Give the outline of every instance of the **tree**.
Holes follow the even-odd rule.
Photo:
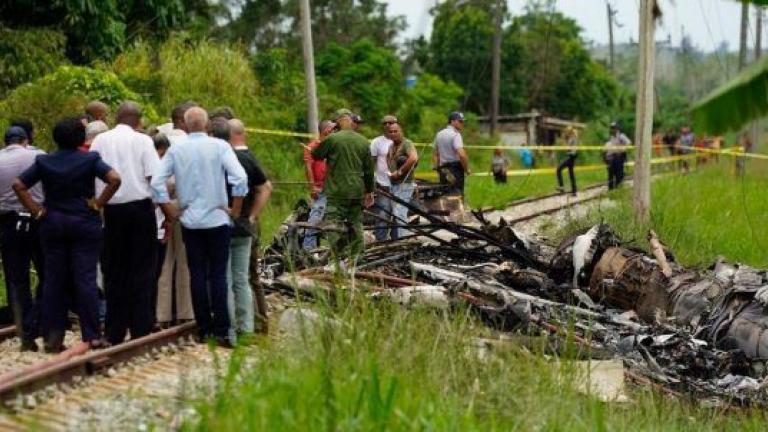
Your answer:
[[[602,66],[592,60],[580,36],[581,30],[575,21],[555,11],[551,3],[531,2],[523,15],[514,17],[504,31],[502,47],[501,112],[516,113],[524,110],[537,109],[554,115],[589,120],[613,106],[617,88],[613,79]],[[454,1],[444,2],[434,10],[435,17],[432,37],[427,54],[420,42],[412,43],[412,57],[425,64],[428,71],[465,87],[464,108],[476,112],[485,113],[490,96],[490,81],[491,43],[494,30],[492,16],[493,0]]]
[[[347,47],[334,43],[329,44],[326,49],[319,52],[316,59],[316,69],[319,80],[325,82],[327,86],[355,104],[352,108],[369,117],[374,116],[376,118],[393,111],[398,107],[398,96],[403,86],[399,60],[393,50],[378,46],[371,39],[360,39]]]
[[[110,59],[122,51],[126,43],[138,38],[149,39],[163,39],[168,36],[171,29],[179,29],[191,23],[198,23],[202,20],[206,28],[215,25],[216,18],[222,13],[225,3],[200,0],[55,0],[44,2],[33,0],[4,0],[0,5],[0,24],[13,28],[46,27],[63,32],[66,37],[67,56],[72,62],[83,64],[99,59]]]
[[[41,77],[53,71],[59,66],[68,62],[64,54],[66,39],[62,33],[46,29],[17,30],[0,27],[0,97],[4,96],[9,91],[21,84]]]
[[[396,39],[399,33],[406,28],[405,16],[388,16],[386,2],[377,0],[311,0],[310,5],[311,11],[314,48],[319,52],[333,43],[347,46],[363,38],[370,39],[376,46],[394,49],[397,45]],[[300,53],[299,6],[297,0],[244,0],[238,16],[218,31],[231,39],[244,43],[250,49],[259,51],[275,48],[287,48],[289,52]]]
[[[422,60],[427,71],[443,78],[457,83],[464,88],[464,109],[483,113],[487,108],[490,95],[490,83],[491,49],[492,36],[494,31],[492,12],[493,0],[479,0],[468,2],[462,2],[458,0],[450,0],[442,3],[433,10],[434,20],[429,49],[429,58]],[[506,74],[509,69],[504,61],[502,68],[502,79],[506,81]],[[508,41],[505,37],[502,48],[503,54],[508,54]],[[507,94],[502,87],[502,99]]]

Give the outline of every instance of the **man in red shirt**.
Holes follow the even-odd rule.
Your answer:
[[[310,185],[311,196],[313,201],[309,216],[308,223],[315,224],[323,220],[324,215],[327,202],[327,198],[323,193],[323,188],[326,176],[326,160],[313,160],[311,153],[320,143],[325,138],[334,131],[336,124],[328,120],[324,120],[319,125],[319,137],[309,142],[304,148],[304,156],[305,168],[307,179]],[[312,229],[305,231],[303,243],[304,250],[312,250],[318,246],[318,237],[319,231]]]

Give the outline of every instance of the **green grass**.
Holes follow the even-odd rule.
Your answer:
[[[765,194],[768,189],[768,161],[752,161],[744,177],[738,177],[733,174],[733,160],[727,159],[716,165],[709,165],[689,174],[656,180],[652,186],[652,210],[650,226],[658,233],[662,241],[667,244],[680,262],[692,266],[709,266],[719,254],[730,260],[744,263],[763,268],[768,267],[768,226],[765,222],[765,216],[768,212],[768,201]],[[584,218],[573,222],[567,229],[555,234],[561,238],[574,230],[603,220],[616,228],[624,239],[633,239],[638,246],[648,248],[644,237],[649,227],[634,223],[631,201],[631,191],[625,190],[618,193],[619,207],[606,209],[597,208]]]
[[[489,335],[489,331],[464,312],[437,313],[356,299],[336,308],[319,306],[320,312],[343,323],[338,328],[320,324],[301,338],[265,339],[259,346],[237,352],[223,372],[218,394],[199,405],[201,416],[198,423],[186,425],[187,430],[525,430],[580,431],[629,430],[763,431],[768,420],[762,411],[725,412],[662,396],[643,387],[631,390],[631,404],[603,403],[573,387],[588,378],[574,371],[574,347],[566,348],[559,358],[542,356],[543,345],[536,341],[530,350],[515,346],[496,352],[488,361],[479,361],[471,349],[473,337]],[[763,221],[768,205],[765,195],[768,184],[765,162],[753,162],[744,178],[733,176],[731,159],[684,176],[669,177],[653,182],[652,226],[685,265],[707,265],[718,255],[762,267],[768,266],[768,228]],[[553,178],[530,178],[526,184],[515,178],[508,186],[495,186],[490,179],[471,179],[468,198],[475,205],[499,205],[507,200],[551,191]],[[611,223],[626,239],[635,239],[643,247],[647,227],[632,224],[629,190],[615,192],[619,207],[598,209],[555,234],[564,236],[576,229],[601,220]]]
[[[764,430],[766,414],[758,410],[728,415],[718,410],[700,408],[641,389],[631,392],[632,403],[604,403],[591,396],[579,393],[574,386],[587,379],[574,365],[575,347],[569,346],[558,360],[542,356],[542,338],[533,338],[530,349],[510,346],[481,361],[472,348],[474,337],[487,335],[488,331],[464,312],[438,313],[383,304],[373,304],[365,298],[336,309],[319,307],[322,313],[343,323],[338,326],[320,324],[300,337],[264,341],[263,345],[236,353],[222,374],[217,393],[209,400],[199,404],[200,421],[186,426],[187,430],[279,430],[283,431],[332,430],[357,431],[382,430],[503,430],[600,431],[616,430],[655,431],[659,430],[736,431]],[[243,363],[249,355],[253,360],[247,368]]]

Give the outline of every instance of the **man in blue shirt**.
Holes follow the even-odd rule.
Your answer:
[[[230,145],[221,139],[210,137],[206,134],[208,119],[206,111],[199,107],[192,107],[185,112],[184,119],[190,134],[178,145],[172,146],[162,160],[157,174],[152,177],[151,185],[156,201],[161,207],[169,223],[180,221],[190,270],[193,309],[200,331],[201,338],[215,337],[221,346],[231,346],[232,342],[229,338],[230,319],[228,314],[226,269],[229,256],[232,220],[240,215],[243,199],[248,194],[247,176]],[[171,203],[166,182],[171,175],[175,175],[179,209]],[[226,186],[227,181],[232,185],[232,206],[229,208]]]

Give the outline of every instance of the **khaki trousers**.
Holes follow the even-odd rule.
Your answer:
[[[180,223],[175,223],[172,229],[172,234],[167,245],[166,253],[160,277],[158,281],[157,308],[157,323],[170,322],[173,318],[174,280],[175,278],[175,296],[176,320],[190,320],[194,319],[191,296],[190,283],[190,278],[185,247],[183,242]]]

